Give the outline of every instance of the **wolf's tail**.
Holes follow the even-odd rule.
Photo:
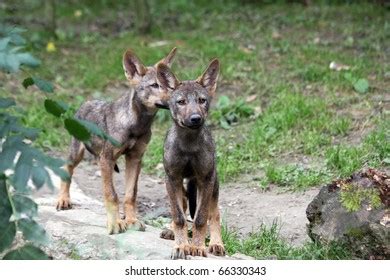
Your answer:
[[[190,215],[193,220],[195,215],[197,204],[196,206],[197,200],[197,192],[196,181],[195,179],[191,179],[188,181],[187,188],[187,195],[189,206]]]

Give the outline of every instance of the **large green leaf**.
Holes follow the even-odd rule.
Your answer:
[[[31,172],[32,160],[31,155],[25,152],[22,152],[15,167],[14,173],[12,176],[11,180],[11,184],[15,187],[17,191],[22,192],[26,192],[28,189],[27,182],[28,184],[28,179],[30,178]]]
[[[4,37],[6,38],[1,38],[0,41],[0,51],[4,51],[7,47],[11,39],[10,37]]]
[[[4,251],[6,249],[11,245],[15,237],[16,231],[16,229],[15,222],[10,222],[6,225],[1,225],[0,228],[0,252]]]
[[[35,84],[38,88],[44,92],[48,93],[52,93],[54,90],[54,89],[53,85],[49,82],[45,80],[39,78],[33,77],[29,77],[25,79],[24,79],[22,83],[23,85],[26,89],[30,86]]]
[[[20,62],[16,54],[5,52],[0,52],[0,69],[1,69],[8,72],[17,72],[20,66]]]
[[[47,260],[49,259],[47,255],[40,249],[30,244],[29,244],[22,247],[12,251],[8,252],[3,258],[5,260]]]
[[[29,53],[18,53],[17,56],[19,60],[20,64],[25,65],[31,67],[36,67],[40,65],[40,61],[34,57]]]
[[[5,178],[1,178],[3,179],[0,179],[0,228],[4,228],[8,226],[11,217],[13,213],[11,203],[9,200],[8,192]]]
[[[115,139],[106,133],[99,127],[94,123],[87,121],[78,119],[79,122],[87,128],[90,133],[95,135],[103,139],[108,141],[115,146],[120,146],[120,143]]]
[[[89,140],[91,136],[90,133],[86,127],[82,124],[81,124],[79,120],[71,118],[69,118],[64,120],[65,127],[72,136],[81,141],[87,141]]]
[[[0,252],[2,251],[10,246],[14,238],[16,230],[14,222],[10,222],[10,217],[12,216],[13,212],[11,203],[9,199],[6,181],[5,177],[0,180]]]
[[[68,110],[68,108],[64,103],[55,101],[55,100],[50,99],[46,99],[44,103],[44,104],[46,111],[57,117],[59,117],[63,114]]]
[[[23,215],[26,215],[31,218],[36,216],[37,214],[37,209],[38,207],[36,203],[30,198],[24,195],[18,194],[14,194],[12,198],[14,203],[15,209],[17,213],[18,218],[19,218]]]
[[[17,151],[17,147],[13,146],[9,147],[7,147],[4,145],[3,144],[3,149],[1,153],[0,154],[0,173],[3,172],[8,169],[14,167],[14,161]]]
[[[34,185],[37,189],[39,189],[43,186],[46,181],[48,177],[47,171],[42,167],[40,167],[34,166],[32,169],[32,181]]]
[[[48,242],[48,238],[45,231],[38,223],[33,220],[25,218],[18,220],[18,229],[20,229],[23,233],[24,238],[35,243],[42,244],[47,244]]]

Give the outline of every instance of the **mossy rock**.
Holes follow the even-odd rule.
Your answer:
[[[306,211],[307,217],[309,221],[308,228],[308,234],[313,240],[324,243],[328,243],[333,241],[342,242],[348,246],[357,258],[368,259],[390,259],[390,228],[388,224],[380,224],[384,216],[390,214],[388,207],[385,203],[387,198],[383,199],[381,195],[382,193],[378,186],[366,172],[361,172],[355,174],[346,180],[341,180],[325,186],[321,189],[319,193],[309,205]]]

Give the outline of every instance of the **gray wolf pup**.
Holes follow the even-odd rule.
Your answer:
[[[167,177],[166,186],[170,202],[172,218],[172,226],[174,234],[175,244],[171,258],[176,259],[185,259],[186,255],[201,256],[207,256],[205,242],[208,221],[210,229],[210,240],[208,251],[215,255],[224,255],[225,252],[221,236],[220,215],[218,207],[219,186],[216,169],[215,146],[211,133],[205,124],[211,100],[215,94],[219,69],[219,61],[215,58],[205,71],[197,80],[193,80],[180,82],[167,65],[160,63],[157,67],[157,78],[160,86],[168,91],[170,96],[168,103],[173,120],[173,124],[167,134],[164,146],[164,166]],[[194,220],[192,231],[192,243],[188,241],[188,229],[185,212],[187,207],[186,194],[188,198],[190,213]],[[187,191],[183,186],[183,179],[188,180]]]
[[[103,182],[104,201],[107,213],[107,226],[109,234],[116,234],[125,231],[128,226],[134,226],[140,230],[144,230],[144,225],[137,219],[136,208],[137,183],[140,170],[142,157],[151,138],[151,126],[158,107],[163,107],[168,98],[167,91],[159,86],[157,79],[156,65],[148,67],[144,66],[138,58],[132,51],[128,49],[123,56],[123,66],[126,78],[132,86],[131,90],[113,102],[107,102],[95,100],[85,102],[76,113],[77,118],[90,121],[96,124],[108,134],[121,143],[120,147],[115,147],[108,142],[93,136],[89,144],[85,144],[73,138],[71,142],[68,162],[65,167],[71,176],[83,157],[85,149],[98,158]],[[124,209],[125,217],[123,221],[119,214],[119,201],[113,185],[113,170],[118,171],[116,161],[121,155],[125,155],[125,186]],[[58,211],[71,208],[70,196],[69,194],[70,182],[62,181],[57,206]],[[160,62],[168,65],[172,64],[176,51],[176,47]]]

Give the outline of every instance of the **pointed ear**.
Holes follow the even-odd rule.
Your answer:
[[[213,97],[215,93],[217,85],[217,81],[219,73],[220,64],[218,59],[213,59],[207,68],[204,72],[197,80],[197,82],[207,89],[210,95]]]
[[[157,78],[159,85],[163,88],[167,90],[174,90],[180,83],[175,76],[171,70],[168,66],[160,62],[157,66]]]
[[[177,49],[175,46],[166,57],[161,60],[157,63],[155,64],[156,68],[158,64],[161,63],[162,63],[168,66],[169,68],[172,65],[174,58],[176,54]]]
[[[131,50],[128,50],[124,53],[123,58],[123,66],[126,78],[132,83],[138,83],[145,74],[146,72],[146,68],[138,58]]]

